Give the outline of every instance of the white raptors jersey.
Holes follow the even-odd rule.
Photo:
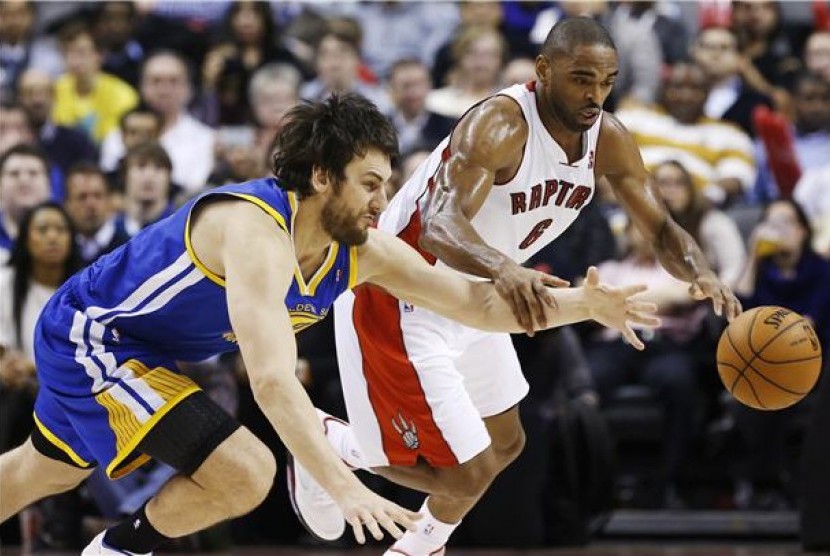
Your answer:
[[[602,120],[602,114],[588,131],[583,133],[581,158],[569,164],[565,153],[545,128],[537,110],[534,81],[523,85],[515,85],[497,93],[514,99],[520,106],[530,129],[521,163],[514,177],[506,183],[494,185],[481,208],[472,220],[472,225],[487,244],[521,264],[565,231],[594,195],[594,164],[596,147]],[[449,156],[449,136],[441,142],[396,195],[380,219],[379,228],[399,236],[416,248],[421,228],[420,217],[430,180],[436,175],[441,165]]]

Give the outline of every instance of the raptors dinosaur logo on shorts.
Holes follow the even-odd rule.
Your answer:
[[[399,410],[397,417],[392,419],[393,428],[401,435],[404,445],[411,450],[419,449],[420,445],[416,427],[414,421],[407,421]]]

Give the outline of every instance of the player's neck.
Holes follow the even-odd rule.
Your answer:
[[[537,111],[544,126],[550,135],[566,154],[569,160],[575,160],[579,158],[582,153],[582,141],[583,133],[580,131],[575,131],[568,127],[554,110],[547,110],[543,108],[543,104],[540,100],[538,90],[536,96],[536,101]]]
[[[322,216],[323,201],[319,195],[315,195],[308,198],[298,201],[292,232],[295,251],[298,261],[302,262],[315,259],[327,250],[333,239],[322,226]]]

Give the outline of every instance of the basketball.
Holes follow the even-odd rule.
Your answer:
[[[717,350],[717,364],[720,377],[725,387],[738,401],[752,408],[763,410],[777,410],[791,406],[808,394],[817,381],[820,372],[822,359],[820,342],[810,322],[799,314],[786,308],[771,306],[762,306],[744,312],[731,322],[720,338]]]

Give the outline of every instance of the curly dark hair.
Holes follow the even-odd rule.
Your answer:
[[[398,143],[394,127],[372,102],[357,94],[350,93],[340,95],[334,94],[323,102],[306,102],[295,107],[285,117],[285,124],[274,140],[272,151],[272,172],[280,181],[283,189],[296,191],[300,199],[313,195],[311,179],[313,168],[323,169],[335,184],[341,184],[345,178],[345,167],[357,156],[364,156],[369,149],[377,149],[394,160],[398,155]]]

